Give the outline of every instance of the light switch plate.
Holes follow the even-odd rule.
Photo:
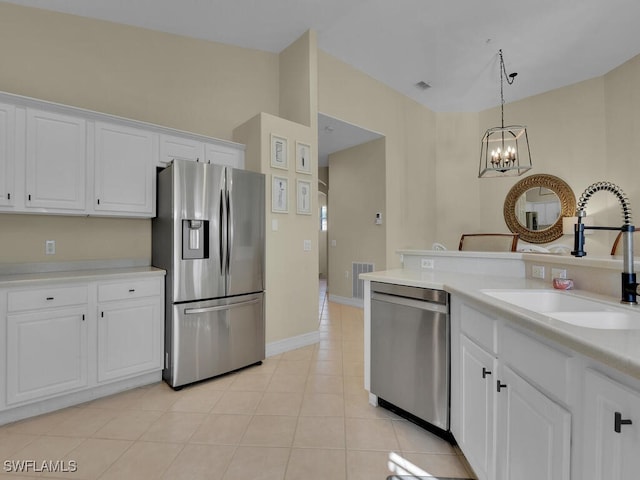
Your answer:
[[[545,277],[545,267],[543,266],[533,265],[532,268],[532,277],[535,278],[544,279]]]
[[[303,247],[304,251],[311,251],[312,243],[311,245],[311,240],[304,240],[303,243]]]
[[[428,259],[424,258],[422,259],[421,260],[421,267],[424,269],[433,269],[434,267],[434,260],[432,259]]]
[[[45,243],[45,254],[48,255],[53,255],[56,253],[56,249],[55,240],[46,240]]]
[[[551,273],[551,278],[552,280],[556,278],[566,279],[567,277],[567,271],[566,269],[552,268]]]

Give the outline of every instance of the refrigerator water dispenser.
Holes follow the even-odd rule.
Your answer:
[[[208,243],[209,221],[205,220],[182,220],[182,259],[204,259],[209,258]]]

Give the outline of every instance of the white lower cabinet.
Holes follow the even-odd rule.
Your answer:
[[[98,383],[163,368],[162,358],[163,324],[162,305],[157,301],[161,288],[160,280],[99,285],[98,299],[107,298],[111,301],[98,304]],[[139,296],[154,294],[145,298],[136,298]],[[122,295],[117,294],[118,290],[122,290]]]
[[[571,414],[506,366],[500,369],[499,378],[496,382],[497,402],[497,437],[496,445],[498,470],[495,478],[503,480],[536,480],[540,479],[553,480],[570,480]]]
[[[452,430],[461,449],[480,480],[570,480],[571,413],[552,398],[565,398],[565,391],[546,391],[537,380],[545,374],[535,365],[528,366],[511,352],[520,352],[525,358],[536,353],[550,357],[558,374],[550,374],[554,386],[556,377],[565,378],[566,355],[562,352],[549,353],[551,348],[519,332],[504,326],[503,320],[475,306],[452,298],[452,335],[458,335],[458,340],[452,342],[452,381],[452,388]]]
[[[497,367],[497,359],[466,336],[461,334],[460,347],[460,364],[461,374],[459,423],[460,427],[456,439],[463,449],[468,460],[473,465],[477,475],[483,479],[495,478],[494,421],[495,385],[495,375]]]
[[[79,307],[38,311],[31,313],[12,314],[7,316],[7,405],[29,401],[82,388],[87,385],[87,310],[85,305]]]
[[[5,342],[0,349],[6,351],[6,363],[1,367],[6,369],[0,377],[5,379],[6,398],[0,404],[5,410],[55,398],[67,394],[77,394],[99,386],[104,389],[105,384],[118,381],[135,382],[131,379],[156,372],[158,381],[163,367],[164,310],[163,276],[155,273],[139,273],[102,282],[99,276],[94,280],[83,283],[58,281],[45,285],[41,283],[31,288],[25,286],[0,290],[0,328],[6,329]]]
[[[583,460],[584,467],[583,480],[627,480],[637,478],[640,474],[640,393],[593,370],[587,369],[585,374]]]

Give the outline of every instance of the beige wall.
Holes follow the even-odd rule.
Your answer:
[[[321,113],[385,135],[386,243],[386,268],[398,267],[400,263],[396,250],[403,248],[417,247],[422,248],[434,242],[436,227],[436,189],[436,114],[415,102],[320,50],[318,57],[318,106]]]
[[[149,122],[224,139],[231,139],[233,128],[262,111],[277,114],[279,98],[279,62],[278,55],[85,18],[0,3],[0,56],[2,63],[0,74],[0,90]]]
[[[315,31],[307,31],[305,34],[280,53],[279,71],[280,73],[279,80],[280,95],[279,114],[282,118],[314,128],[317,124],[317,40]]]
[[[22,215],[0,214],[0,264],[5,263],[55,262],[101,259],[150,259],[151,232],[150,222],[133,219],[70,217],[51,215]],[[56,240],[56,255],[45,255],[45,240]]]
[[[309,127],[267,114],[261,114],[235,129],[234,139],[247,145],[246,154],[247,164],[251,169],[265,173],[267,182],[266,229],[266,341],[271,342],[316,331],[318,327],[318,215],[316,200],[317,196],[317,171],[310,175],[295,173],[294,145],[296,140],[311,143],[317,132],[312,132]],[[273,175],[288,178],[288,213],[273,213],[270,207],[272,180]],[[270,138],[272,132],[288,139],[288,150],[289,170],[277,169],[270,166]],[[314,202],[311,215],[300,215],[296,213],[296,178],[312,181],[312,198]],[[311,251],[303,251],[304,240],[310,240],[312,244]]]
[[[329,165],[330,191],[328,201],[329,274],[328,279],[329,292],[333,296],[352,298],[352,262],[374,263],[376,270],[384,270],[386,263],[386,233],[387,227],[385,173],[385,139],[382,138],[329,155]],[[376,212],[381,212],[383,217],[383,225],[376,225],[374,221]],[[334,239],[337,246],[331,246]]]
[[[279,59],[277,55],[78,17],[0,3],[0,90],[167,126],[183,130],[231,140],[233,128],[262,111],[277,114],[279,99]],[[151,261],[150,220],[122,220],[88,219],[81,217],[54,217],[53,221],[36,216],[15,217],[0,214],[2,245],[1,261],[23,262],[123,258],[142,258]],[[58,254],[42,258],[45,238],[59,241]]]
[[[436,201],[428,207],[435,210],[436,225],[434,241],[443,244],[450,249],[457,249],[461,234],[486,231],[481,223],[481,212],[483,208],[478,200],[481,185],[477,178],[480,140],[478,136],[478,114],[464,113],[439,113],[437,119],[437,147]],[[431,248],[431,243],[425,243],[422,248]],[[419,247],[418,243],[413,247]]]
[[[516,123],[527,125],[533,165],[533,169],[524,175],[543,173],[557,176],[566,181],[573,190],[577,198],[588,185],[599,180],[615,180],[610,176],[607,152],[604,90],[606,77],[600,77],[505,105],[505,124]],[[507,231],[502,210],[503,201],[510,188],[523,177],[476,179],[470,175],[466,182],[479,184],[480,225],[483,231]],[[596,195],[590,202],[588,213],[594,217],[596,223],[602,225],[608,223],[602,213],[612,207],[613,196],[604,193]],[[610,247],[609,233],[599,232],[589,236],[588,252],[592,255],[605,255]],[[486,128],[499,124],[499,108],[480,113],[477,150],[479,155],[479,139]],[[552,243],[572,244],[572,237],[565,236]]]

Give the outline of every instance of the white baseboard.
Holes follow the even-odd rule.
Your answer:
[[[359,308],[364,308],[364,300],[356,298],[349,297],[345,297],[329,294],[329,301],[332,302],[351,306]]]
[[[0,425],[1,425],[50,412],[118,393],[131,389],[162,381],[162,371],[156,371],[120,381],[98,386],[91,387],[80,391],[20,406],[12,407],[0,412]]]
[[[320,331],[314,331],[308,333],[272,342],[266,344],[266,358],[273,356],[292,350],[317,343],[320,341]]]

